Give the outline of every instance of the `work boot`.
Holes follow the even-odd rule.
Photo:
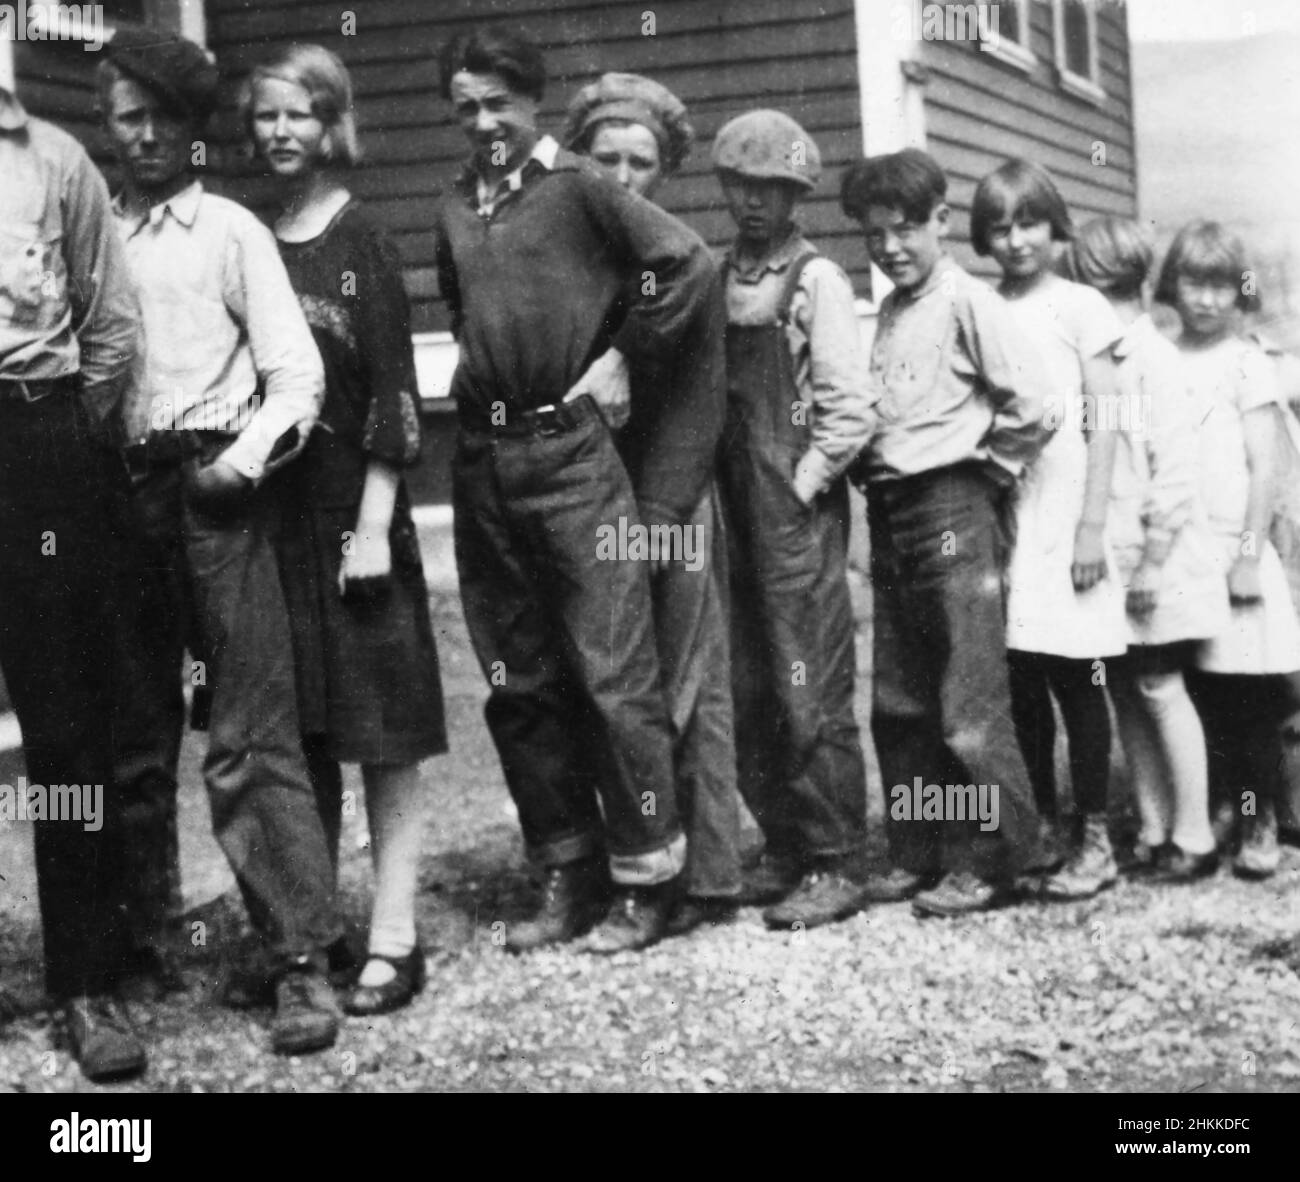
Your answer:
[[[743,872],[741,892],[737,898],[738,903],[747,906],[766,906],[783,900],[800,882],[800,870],[794,859],[788,856],[764,853],[754,867]]]
[[[1258,880],[1272,876],[1279,867],[1281,854],[1278,838],[1276,812],[1272,801],[1259,801],[1259,810],[1255,816],[1243,816],[1241,820],[1241,842],[1239,850],[1233,861],[1233,873],[1239,877]]]
[[[531,920],[507,925],[505,947],[512,952],[522,952],[552,944],[568,942],[586,933],[600,917],[606,882],[604,864],[593,857],[547,868],[540,910]]]
[[[1014,893],[1007,884],[987,881],[967,872],[957,872],[949,874],[932,889],[918,893],[912,900],[913,911],[920,917],[932,916],[951,917],[992,909],[1010,901]]]
[[[305,959],[294,964],[276,983],[275,994],[276,1012],[271,1025],[272,1045],[276,1053],[290,1055],[309,1053],[327,1048],[335,1043],[340,1023],[340,1008],[334,993],[324,973]]]
[[[797,886],[781,901],[766,909],[762,915],[765,923],[769,928],[806,930],[846,918],[860,910],[864,901],[864,887],[844,874],[841,864],[837,861],[807,871]]]
[[[1042,896],[1059,902],[1091,898],[1118,880],[1118,871],[1110,840],[1105,816],[1085,818],[1083,838],[1080,846],[1060,870],[1046,878],[1042,885]]]
[[[579,946],[581,951],[602,955],[643,949],[661,940],[667,931],[668,921],[677,893],[677,879],[649,886],[616,885],[613,899],[606,918],[588,934]]]
[[[902,868],[893,868],[887,874],[871,876],[863,885],[863,903],[888,903],[905,901],[918,893],[935,885],[941,876],[935,872],[916,872]]]
[[[72,1052],[87,1079],[94,1081],[125,1078],[143,1073],[146,1065],[146,1053],[136,1034],[126,1006],[108,993],[68,1000],[64,1007],[64,1017]]]
[[[728,924],[735,918],[738,906],[737,899],[729,897],[704,897],[686,896],[669,917],[666,934],[670,936],[682,936],[702,926],[714,927]]]

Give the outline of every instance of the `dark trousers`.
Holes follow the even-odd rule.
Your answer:
[[[211,698],[204,772],[214,833],[234,872],[254,924],[281,962],[319,952],[342,933],[335,907],[331,860],[300,740],[291,636],[274,547],[278,510],[273,482],[259,488],[235,515],[217,520],[182,498],[184,539],[198,641]]]
[[[699,543],[697,571],[677,562],[652,577],[652,597],[657,646],[673,730],[676,783],[688,844],[685,878],[687,893],[697,897],[727,898],[738,894],[741,886],[739,851],[739,797],[736,780],[735,740],[726,607],[726,554],[716,497],[710,491],[685,524]]]
[[[774,855],[805,863],[851,855],[863,847],[866,822],[866,774],[854,708],[855,630],[847,578],[848,494],[843,480],[809,507],[800,506],[789,485],[789,477],[765,448],[731,449],[725,464],[730,552],[732,675],[739,788]]]
[[[1031,864],[1037,855],[1037,819],[1028,776],[1011,721],[1002,579],[1006,557],[995,484],[974,465],[957,465],[893,481],[876,482],[867,490],[874,606],[874,686],[872,728],[882,772],[890,853],[893,864],[913,871],[970,870],[990,880],[1006,878]],[[999,826],[986,833],[970,820],[896,820],[890,815],[891,791],[897,784],[910,788],[918,776],[924,784],[997,784],[999,795]]]
[[[185,720],[182,680],[189,616],[179,462],[154,465],[141,474],[123,500],[115,630],[117,695],[114,709],[115,777],[122,793],[127,842],[130,927],[139,946],[155,946],[163,940],[169,910],[177,914],[181,903],[176,807],[177,771]]]
[[[23,734],[28,784],[102,785],[104,807],[99,831],[88,831],[76,820],[33,820],[47,990],[57,998],[107,990],[127,967],[129,956],[123,916],[124,892],[120,819],[111,763],[112,658],[110,550],[113,544],[110,502],[123,494],[123,477],[111,454],[89,443],[85,416],[70,386],[37,402],[0,401],[0,664]]]
[[[1058,811],[1055,766],[1056,725],[1051,697],[1059,702],[1067,733],[1074,815],[1106,813],[1111,743],[1110,715],[1105,684],[1094,681],[1094,661],[1012,650],[1008,653],[1013,720],[1032,784],[1037,808],[1045,816],[1055,817]]]
[[[462,429],[453,468],[456,552],[464,614],[475,651],[490,685],[486,716],[531,854],[547,866],[568,863],[606,849],[615,879],[662,881],[664,853],[680,835],[673,779],[671,739],[652,626],[648,563],[634,560],[602,560],[597,553],[601,527],[639,521],[630,481],[603,422],[590,404],[581,402],[568,409],[576,425],[557,433],[514,436]],[[598,730],[583,722],[593,708]]]

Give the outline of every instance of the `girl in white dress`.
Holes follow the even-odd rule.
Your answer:
[[[1194,665],[1198,643],[1221,632],[1229,619],[1227,591],[1200,500],[1199,413],[1185,383],[1177,350],[1156,328],[1146,310],[1147,280],[1154,258],[1149,240],[1137,222],[1110,217],[1094,220],[1080,229],[1072,247],[1073,274],[1104,294],[1127,329],[1118,348],[1121,428],[1108,517],[1108,531],[1121,584],[1126,590],[1130,642],[1126,658],[1114,664],[1110,686],[1141,824],[1134,870],[1154,870],[1172,881],[1187,881],[1213,866],[1214,837],[1209,824],[1206,747],[1201,722],[1187,690],[1183,671]]]
[[[1201,221],[1187,224],[1174,239],[1162,268],[1155,299],[1176,309],[1183,329],[1176,344],[1200,419],[1200,483],[1215,547],[1232,608],[1226,626],[1200,649],[1197,697],[1209,745],[1211,782],[1238,810],[1240,843],[1232,868],[1242,877],[1267,878],[1278,866],[1275,805],[1282,754],[1279,727],[1300,705],[1300,629],[1281,562],[1268,536],[1277,501],[1275,481],[1279,444],[1287,429],[1274,367],[1260,348],[1239,336],[1240,313],[1257,308],[1252,272],[1240,240],[1217,223]]]
[[[972,244],[978,253],[992,255],[1004,272],[999,290],[1048,365],[1052,386],[1044,393],[1051,439],[1023,477],[1013,502],[1015,540],[1008,575],[1007,634],[1014,720],[1041,814],[1052,820],[1057,812],[1054,755],[1056,731],[1051,698],[1059,703],[1067,731],[1077,844],[1062,869],[1070,879],[1088,878],[1095,892],[1118,877],[1105,822],[1111,738],[1105,659],[1123,655],[1127,642],[1123,599],[1106,543],[1105,525],[1116,444],[1116,365],[1112,352],[1124,329],[1107,301],[1095,290],[1062,278],[1056,271],[1059,252],[1073,232],[1064,202],[1047,172],[1032,162],[1014,160],[982,179],[976,191],[971,216]]]

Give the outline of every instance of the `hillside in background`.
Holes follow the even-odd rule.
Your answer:
[[[1230,224],[1245,236],[1257,254],[1268,330],[1293,349],[1300,348],[1300,133],[1300,35],[1274,35],[1228,41],[1136,43],[1132,46],[1140,207],[1144,217],[1156,223],[1162,247],[1180,224],[1194,217],[1212,217]]]

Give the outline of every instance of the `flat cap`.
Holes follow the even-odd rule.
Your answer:
[[[205,51],[195,43],[172,34],[142,26],[122,25],[105,48],[108,58],[121,72],[158,97],[173,111],[197,119],[206,119],[215,111],[218,100],[218,69]]]
[[[758,179],[776,179],[790,181],[810,190],[814,188],[821,173],[820,152],[815,142],[795,120],[783,112],[770,109],[757,109],[733,118],[720,129],[713,143],[712,156],[714,168]]]
[[[569,104],[563,136],[565,146],[578,151],[585,148],[588,134],[602,121],[612,119],[624,120],[647,127],[655,136],[660,148],[664,172],[674,172],[685,158],[694,139],[694,131],[687,119],[686,108],[674,94],[659,83],[638,74],[610,72],[583,88]]]

